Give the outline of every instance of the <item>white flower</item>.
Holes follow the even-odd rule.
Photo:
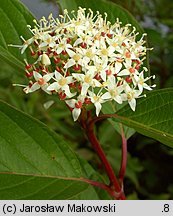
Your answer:
[[[74,34],[76,34],[80,36],[84,34],[83,32],[86,30],[85,22],[84,24],[80,18],[77,20],[71,19],[71,23],[69,25],[67,29],[70,31],[74,32]]]
[[[118,19],[113,25],[107,19],[107,14],[104,18],[99,12],[95,15],[91,9],[87,10],[84,8],[79,7],[77,13],[72,12],[72,16],[69,15],[67,10],[64,10],[64,15],[59,15],[59,19],[54,19],[51,14],[47,19],[44,17],[39,21],[34,20],[35,26],[33,29],[29,25],[28,27],[33,36],[26,41],[22,36],[23,45],[19,46],[22,54],[29,47],[33,61],[30,63],[25,60],[25,71],[26,75],[29,80],[29,86],[23,85],[25,93],[33,92],[40,88],[49,94],[55,94],[59,96],[60,100],[65,100],[69,107],[71,108],[74,121],[78,119],[83,109],[86,109],[86,114],[89,109],[94,109],[89,104],[94,104],[97,117],[102,109],[102,103],[113,100],[119,104],[127,100],[132,110],[135,111],[136,105],[136,99],[140,97],[144,89],[151,90],[155,85],[150,86],[147,82],[152,76],[147,77],[147,71],[143,65],[147,50],[144,39],[145,33],[138,41],[136,29],[129,24],[123,25]],[[50,71],[55,73],[48,73]]]
[[[92,103],[93,103],[96,109],[96,115],[98,116],[101,110],[102,106],[101,104],[105,102],[101,95],[98,95],[97,93],[97,95],[93,92],[92,91],[88,91],[89,95],[88,99],[89,98],[90,98]]]
[[[125,93],[122,94],[122,98],[124,101],[128,101],[129,104],[132,110],[135,111],[136,107],[136,99],[140,96],[141,92],[138,90],[136,90],[132,89],[127,83],[123,85],[125,86],[125,90],[124,88]]]
[[[79,65],[77,64],[82,65],[82,60],[81,55],[69,49],[67,49],[67,51],[68,55],[72,58],[69,59],[64,67],[66,69],[67,69],[74,65]]]
[[[60,90],[64,91],[67,96],[69,97],[73,97],[76,93],[71,93],[69,88],[69,84],[73,82],[73,77],[71,76],[66,77],[62,76],[59,72],[55,71],[55,81],[57,81],[52,83],[52,85],[51,83],[47,89],[49,91],[56,91]]]
[[[54,37],[50,36],[50,33],[49,35],[46,31],[44,34],[43,32],[40,36],[40,39],[43,41],[39,44],[39,48],[46,47],[52,47],[52,48],[56,46],[56,43]]]
[[[106,42],[103,40],[100,41],[100,46],[98,51],[98,55],[104,60],[102,61],[108,61],[108,58],[111,56],[112,57],[116,55],[114,53],[115,49],[113,46],[108,46],[107,48]]]
[[[21,54],[23,54],[27,48],[32,42],[33,44],[34,38],[31,38],[27,40],[26,40],[22,37],[21,37],[24,42],[24,44],[20,47],[21,51]]]
[[[97,74],[100,76],[103,81],[106,81],[106,71],[108,68],[108,62],[106,61],[104,61],[97,57],[95,57],[95,60],[94,65],[89,65],[86,67],[87,71],[91,73],[96,75]]]
[[[76,99],[78,100],[74,99],[68,100],[65,101],[67,105],[71,108],[72,108],[72,112],[73,120],[76,121],[79,117],[81,113],[81,109],[84,101],[84,97],[80,96]]]
[[[47,91],[48,84],[49,86],[48,81],[53,77],[54,73],[49,73],[43,76],[37,72],[34,71],[33,73],[34,79],[35,77],[36,82],[31,86],[29,91],[26,92],[30,93],[33,92],[41,88],[41,89],[45,91],[46,93],[51,94],[51,93],[48,89]]]
[[[144,71],[143,71],[138,75],[140,76],[134,75],[134,78],[138,87],[140,92],[142,93],[143,91],[143,89],[152,90],[152,89],[151,86],[150,87],[147,83],[144,82],[148,81],[152,77],[154,76],[144,78]],[[152,86],[153,87],[155,87],[155,85]]]
[[[108,83],[107,88],[108,91],[102,95],[102,99],[107,99],[105,100],[111,99],[115,100],[117,103],[122,104],[122,100],[121,95],[120,93],[124,90],[124,86],[123,85],[117,86],[116,80],[114,76],[110,76],[112,77],[109,77],[107,83]]]
[[[125,69],[121,70],[118,74],[118,76],[130,76],[136,74],[138,75],[139,73],[137,69],[134,69],[136,68],[132,66],[132,61],[131,60],[127,60],[127,61],[123,63],[125,67]]]
[[[89,35],[85,35],[83,36],[82,36],[76,39],[76,40],[73,45],[74,46],[76,47],[77,46],[80,44],[82,48],[87,48],[87,46],[92,46],[93,44],[93,37],[92,37]]]
[[[21,35],[21,39],[24,41],[22,45],[17,45],[9,44],[8,46],[20,48],[18,49],[21,49],[21,53],[22,55],[29,46],[31,44],[34,42],[34,38],[29,38],[31,39],[25,40]]]
[[[97,55],[97,50],[95,46],[94,48],[93,44],[89,49],[81,49],[81,47],[78,51],[83,57],[83,61],[86,66],[92,59],[94,62]]]
[[[67,39],[65,38],[61,39],[57,39],[59,40],[59,43],[57,44],[55,49],[57,54],[59,54],[63,52],[61,51],[66,51],[66,52],[71,48],[72,48],[71,44],[67,43]]]
[[[83,74],[73,73],[72,75],[77,81],[81,83],[82,88],[81,91],[81,95],[86,95],[89,88],[90,87],[99,87],[101,86],[100,82],[93,78],[96,75],[90,72],[85,73],[87,74]]]

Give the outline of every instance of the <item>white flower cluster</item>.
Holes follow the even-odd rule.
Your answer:
[[[44,91],[49,94],[58,94],[61,100],[65,100],[66,103],[72,111],[74,122],[78,119],[81,113],[81,110],[86,108],[89,104],[93,104],[96,109],[96,114],[98,117],[103,103],[113,100],[120,104],[127,100],[133,112],[135,111],[136,103],[136,99],[142,96],[143,89],[152,90],[153,86],[149,86],[146,82],[152,77],[146,77],[147,69],[142,66],[146,54],[147,48],[144,46],[145,42],[143,39],[145,35],[144,33],[140,40],[136,41],[137,34],[134,27],[129,24],[122,26],[118,19],[113,25],[106,20],[107,14],[103,17],[97,12],[96,16],[91,9],[87,14],[85,9],[80,7],[76,14],[72,12],[73,17],[71,19],[66,9],[64,15],[60,15],[60,19],[54,19],[51,14],[46,21],[44,16],[39,22],[35,21],[35,25],[34,29],[28,26],[34,37],[26,40],[22,37],[24,44],[20,47],[22,54],[28,47],[31,51],[31,56],[36,60],[31,64],[25,60],[26,75],[29,79],[29,84],[24,89],[25,93],[31,93],[41,88]]]

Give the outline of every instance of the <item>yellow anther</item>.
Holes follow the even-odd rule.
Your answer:
[[[73,56],[73,58],[75,61],[79,61],[80,60],[80,56],[76,54]]]
[[[63,78],[58,81],[58,82],[60,86],[64,86],[67,82],[65,78]]]

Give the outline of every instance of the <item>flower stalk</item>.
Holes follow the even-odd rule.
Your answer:
[[[91,120],[90,118],[89,121],[86,122],[84,127],[87,137],[99,158],[105,170],[107,175],[109,178],[110,183],[108,187],[109,189],[109,194],[115,199],[125,199],[125,195],[124,194],[122,185],[117,178],[114,173],[114,171],[106,157],[106,156],[96,136],[94,132],[94,122],[90,115]],[[124,167],[125,163],[124,165],[123,163],[123,169]],[[82,120],[82,123],[84,126],[83,122]],[[111,190],[111,195],[110,193]],[[124,159],[123,161],[125,161]],[[97,186],[96,184],[95,186]],[[124,172],[124,169],[123,170]]]
[[[119,180],[121,185],[123,186],[123,181],[125,174],[127,162],[127,140],[126,140],[122,124],[120,124],[121,130],[122,146],[122,151],[121,164],[119,172]]]

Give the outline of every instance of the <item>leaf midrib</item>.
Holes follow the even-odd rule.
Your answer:
[[[164,133],[166,136],[167,137],[169,137],[173,139],[173,135],[168,133],[165,131],[161,131],[155,128],[151,128],[149,125],[145,125],[141,123],[137,122],[125,117],[119,116],[116,117],[125,121],[122,122],[125,123],[125,122],[134,123],[132,124],[140,127],[140,128],[145,129],[151,131],[153,131],[159,134],[159,135]]]

